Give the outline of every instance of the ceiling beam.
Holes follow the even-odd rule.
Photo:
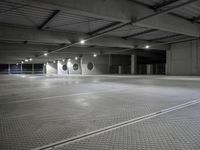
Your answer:
[[[175,10],[179,8],[194,2],[198,0],[191,0],[186,2],[185,2],[172,7],[168,9],[162,10],[158,12],[152,13],[154,14],[147,15],[138,19],[133,20],[135,21],[128,22],[119,26],[113,28],[109,30],[107,30],[96,35],[88,37],[89,38],[84,39],[85,41],[89,41],[95,39],[96,39],[103,36],[108,33],[116,30],[123,27],[128,25],[131,24],[136,24],[141,22],[144,21],[148,20],[150,17],[150,19],[155,17],[158,16],[165,14],[167,14],[167,13]],[[73,46],[79,44],[79,41],[75,42],[74,42],[66,46],[64,46],[60,48],[54,50],[48,53],[52,53],[57,52],[62,50]]]
[[[40,5],[41,7],[53,9],[58,9],[63,12],[86,16],[91,17],[108,20],[116,22],[117,21],[125,23],[133,21],[133,18],[138,21],[138,18],[141,22],[133,23],[139,26],[167,31],[177,33],[198,37],[200,34],[199,24],[192,24],[190,21],[167,14],[168,13],[173,11],[179,8],[194,2],[198,0],[192,0],[179,4],[161,12],[157,12],[155,15],[155,11],[151,9],[133,2],[128,1],[124,0],[111,0],[107,1],[103,0],[72,0],[74,1],[68,0],[61,0],[57,1],[53,0],[19,0],[19,2],[23,4],[27,4],[36,6]],[[149,17],[151,13],[151,18]],[[148,15],[148,19],[144,17],[147,17]],[[142,20],[139,19],[143,18]]]
[[[157,5],[152,6],[152,8],[156,10],[161,9],[172,4],[176,3],[177,2],[181,0],[167,0],[161,3],[155,4]]]
[[[36,44],[28,44],[16,43],[0,42],[0,52],[3,53],[1,52],[6,53],[11,53],[12,55],[12,52],[25,52],[27,53],[32,52],[36,53],[48,51],[52,49],[58,48],[60,46],[51,46]]]
[[[116,30],[123,27],[128,25],[131,24],[135,24],[140,23],[149,19],[153,18],[157,16],[162,16],[160,15],[167,14],[169,12],[173,11],[179,8],[194,2],[198,0],[191,0],[186,2],[185,2],[175,6],[168,9],[162,10],[161,11],[150,14],[148,14],[145,16],[138,19],[133,20],[135,21],[130,21],[121,25],[105,31],[93,36],[88,37],[83,40],[87,41],[90,41],[101,37],[108,33]],[[70,47],[74,46],[81,43],[78,42],[80,41],[77,41],[73,42],[67,45],[57,49],[50,51],[49,54],[54,53],[59,51],[63,51],[61,50],[66,49]],[[66,3],[61,4],[63,5]],[[131,47],[133,48],[136,46]]]
[[[195,17],[191,20],[193,23],[197,23],[200,19],[200,16],[196,17]]]
[[[192,0],[187,2],[186,2],[176,6],[169,9],[168,9],[154,13],[153,13],[149,15],[149,14],[136,20],[125,23],[124,24],[113,28],[100,33],[101,34],[93,35],[95,36],[86,37],[85,40],[89,42],[86,43],[89,43],[93,41],[93,43],[95,39],[99,44],[99,39],[102,39],[104,41],[103,44],[105,44],[105,39],[104,37],[102,38],[105,34],[120,28],[127,25],[131,23],[134,24],[139,23],[146,20],[162,15],[174,10],[178,8],[186,5],[195,1],[197,0]],[[76,41],[66,46],[64,46],[60,48],[52,50],[50,53],[54,53],[65,49],[75,45],[79,44],[79,41]],[[127,46],[127,41],[123,41],[122,39],[117,39],[118,41],[123,42],[124,45]],[[112,39],[109,37],[110,38],[106,40],[112,40],[111,41],[112,42],[106,41],[108,42],[107,43],[111,44],[111,42],[113,43],[113,37]],[[114,43],[114,45],[119,44],[119,42],[115,42],[117,43]],[[131,48],[134,48],[135,45],[134,46],[132,43]],[[95,45],[94,42],[93,45]],[[120,45],[122,45],[121,42]],[[16,35],[18,36],[17,33]],[[29,34],[31,34],[30,32]],[[32,33],[33,35],[33,32]],[[3,35],[4,37],[4,34]]]
[[[161,7],[165,7],[170,4],[175,3],[179,0],[174,0],[164,1],[163,3],[159,4],[153,6],[142,2],[137,0],[128,0],[135,3],[136,3],[145,7],[152,10],[157,11],[157,10],[163,8]],[[200,19],[196,18],[192,18],[194,19],[188,18],[179,14],[177,14],[173,12],[169,12],[168,15],[169,15],[180,18],[181,19],[188,21],[192,23],[196,23],[200,24],[198,21]]]
[[[56,10],[54,11],[53,11],[51,15],[37,28],[41,30],[42,30],[48,27],[47,25],[51,22],[60,11],[61,10]]]
[[[157,38],[151,39],[149,40],[154,41],[158,41],[168,39],[177,37],[182,36],[184,35],[178,34],[173,34],[175,35],[171,35]]]
[[[69,45],[73,44],[73,46],[80,45],[80,42],[79,44],[80,39],[85,39],[90,38],[90,36],[86,34],[80,33],[64,32],[52,31],[47,30],[41,31],[37,29],[26,28],[24,27],[11,25],[10,27],[7,23],[6,25],[0,24],[0,40],[3,41],[7,41],[20,42],[27,41],[28,45],[30,43],[35,43],[43,45],[61,45],[65,43],[65,46],[62,47],[62,49],[59,46],[59,51],[60,50],[68,48]],[[128,40],[112,36],[102,36],[104,37],[99,37],[96,39],[91,39],[84,44],[87,45],[92,45],[109,47],[130,48],[134,48],[136,45],[140,47],[143,47],[150,42],[143,40],[132,39]],[[158,47],[159,50],[161,47]],[[165,49],[165,48],[161,48],[163,49]]]
[[[187,38],[176,40],[175,41],[165,42],[165,46],[167,44],[172,44],[185,42],[197,40],[199,40],[199,38],[194,37],[190,37],[188,38]]]
[[[66,44],[70,44],[71,42],[69,39],[69,35],[65,35],[67,34],[60,32],[46,31],[41,31],[37,29],[34,29],[27,27],[16,25],[4,24],[0,24],[0,40],[5,41],[9,41],[24,42],[24,41],[36,43],[57,44],[61,44],[65,43]],[[77,38],[77,36],[78,35],[73,34],[72,33],[71,38]],[[76,37],[74,37],[75,35]]]
[[[157,29],[151,29],[141,32],[133,34],[123,37],[125,39],[132,38],[130,37],[135,37],[141,35],[148,34],[146,33],[151,33],[159,30]]]
[[[100,28],[88,33],[87,34],[91,36],[102,32],[114,27],[122,23],[120,22],[113,22],[109,24]]]
[[[54,55],[50,55],[47,57],[39,57],[41,58],[35,57],[35,56],[43,54],[46,51],[53,48],[55,49],[58,46],[49,46],[30,44],[25,44],[17,43],[19,44],[5,43],[0,43],[0,62],[4,62],[6,60],[10,60],[8,61],[16,63],[28,58],[33,58],[33,62],[41,61],[45,62],[55,60],[60,60],[67,57],[72,58],[76,57],[74,56],[85,55],[91,55],[95,53],[99,54],[111,54],[115,53],[120,50],[123,50],[123,48],[117,48],[97,47],[73,47],[69,48],[65,51],[60,52],[58,53],[54,53]],[[17,53],[17,58],[16,56]]]
[[[127,0],[135,4],[142,5],[140,6],[145,6],[146,8],[153,9],[153,6],[150,5],[138,0]]]

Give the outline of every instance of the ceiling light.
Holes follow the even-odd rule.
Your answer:
[[[21,61],[22,65],[24,62],[25,61]]]
[[[15,64],[18,65],[18,63]]]
[[[81,40],[80,43],[81,44],[85,44],[85,40]]]
[[[78,57],[75,57],[75,60],[78,60]]]
[[[65,62],[65,59],[62,59],[63,62]]]
[[[44,56],[47,56],[48,54],[49,53],[44,53]]]
[[[25,62],[28,62],[28,59],[25,59]]]
[[[32,58],[29,58],[29,61],[32,61]]]
[[[151,47],[148,45],[146,45],[145,48],[148,49]]]
[[[53,61],[53,63],[56,63],[56,61]]]
[[[94,52],[93,57],[97,57],[97,53],[96,55]]]

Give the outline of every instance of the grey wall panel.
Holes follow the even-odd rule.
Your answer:
[[[72,60],[68,61],[66,60],[65,62],[61,61],[58,61],[57,64],[57,73],[61,75],[68,74],[81,74],[80,62],[80,58],[79,60],[70,59]],[[63,70],[63,65],[66,65],[67,66],[67,70]],[[76,71],[73,66],[75,65],[76,63],[78,66]]]
[[[100,55],[95,58],[91,55],[86,55],[82,57],[82,64],[81,62],[82,70],[82,74],[84,75],[88,75],[103,74],[108,74],[109,72],[109,55]],[[92,65],[94,65],[92,70],[89,70],[87,66],[90,62],[94,64]]]
[[[46,74],[57,74],[57,63],[48,63],[46,66]]]
[[[167,51],[167,74],[176,75],[200,75],[200,42],[199,40],[195,40],[195,41],[184,42],[176,44],[172,44],[170,50]]]
[[[70,59],[70,61],[66,60],[65,62],[61,61],[59,61],[56,63],[48,63],[46,66],[46,73],[49,74],[58,74],[62,75],[67,74],[65,75],[69,74],[73,75],[74,74],[93,75],[104,74],[108,74],[109,72],[109,55],[99,55],[96,57],[91,56],[93,55],[83,55],[81,59],[76,60],[74,59]],[[93,64],[93,68],[91,69],[92,70],[88,69],[88,63],[92,63]],[[63,65],[65,65],[67,66],[67,70],[65,71],[62,69]],[[75,70],[73,66],[75,64],[77,64],[77,70]]]
[[[76,60],[75,59],[71,59],[70,63],[71,61],[71,67],[69,69],[69,73],[72,74],[81,74],[80,61],[80,59]],[[78,67],[76,71],[74,67],[73,67],[76,63],[78,66]]]

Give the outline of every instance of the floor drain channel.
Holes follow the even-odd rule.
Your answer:
[[[160,111],[156,112],[146,115],[136,118],[123,122],[110,126],[97,130],[84,134],[68,139],[60,141],[47,145],[40,147],[39,147],[33,150],[49,150],[55,148],[60,147],[67,144],[78,141],[94,136],[107,132],[113,130],[126,126],[139,122],[164,114],[177,110],[190,106],[195,104],[200,103],[200,99],[196,99],[182,104],[165,109],[164,109]]]

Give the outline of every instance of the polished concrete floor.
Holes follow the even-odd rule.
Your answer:
[[[113,76],[109,75],[95,76],[52,76],[30,75],[0,75],[0,149],[4,150],[45,149],[78,150],[129,150],[136,149],[151,150],[170,149],[196,150],[200,149],[200,77],[162,76]]]

